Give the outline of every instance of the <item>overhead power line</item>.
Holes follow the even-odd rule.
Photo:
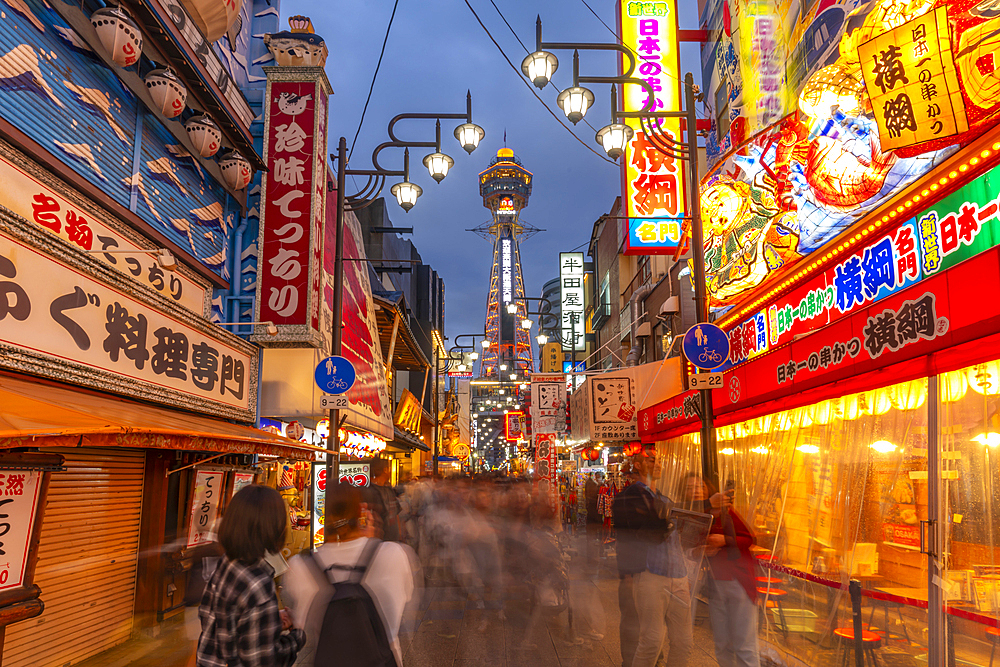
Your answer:
[[[387,43],[395,15],[400,0],[395,0],[391,15],[388,23],[380,54],[372,79],[369,91],[361,116],[357,130],[348,155],[348,161],[349,161],[361,130],[364,120],[373,92],[374,87],[386,49]]]

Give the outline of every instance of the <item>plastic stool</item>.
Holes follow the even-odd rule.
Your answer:
[[[763,597],[764,602],[763,606],[765,615],[765,623],[767,623],[766,609],[777,607],[781,625],[781,632],[787,639],[788,635],[788,626],[785,618],[782,600],[788,593],[784,590],[766,586],[756,588],[756,592]]]
[[[1000,628],[993,627],[986,630],[987,637],[990,641],[992,645],[990,659],[990,667],[993,667],[994,656],[998,642],[1000,644]]]
[[[862,651],[866,659],[870,656],[873,667],[878,667],[875,650],[880,648],[883,640],[879,634],[862,629]],[[834,635],[838,637],[840,641],[840,647],[844,647],[844,654],[842,663],[843,667],[847,667],[848,663],[848,648],[855,649],[855,640],[854,629],[850,627],[844,628],[838,628],[834,630]]]
[[[874,598],[871,600],[872,608],[866,629],[870,630],[874,614],[877,606],[881,606],[884,611],[885,638],[887,643],[890,637],[888,619],[889,607],[895,608],[907,642],[911,643],[905,623],[901,613],[901,609],[904,605],[901,603],[889,600]]]

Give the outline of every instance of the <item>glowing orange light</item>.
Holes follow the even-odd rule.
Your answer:
[[[897,213],[896,211],[890,211],[889,216],[890,217],[896,217]]]
[[[947,177],[942,177],[939,181],[940,185],[945,185],[946,183],[947,185],[948,179]]]
[[[1000,150],[1000,142],[997,142],[992,145],[993,150]]]
[[[939,186],[937,184],[933,184],[929,187],[932,191],[936,191],[937,190]]]
[[[908,201],[905,203],[905,207],[907,208],[911,207],[913,202],[912,201]],[[903,209],[901,206],[899,210],[902,211]]]
[[[929,192],[929,191],[925,189],[921,193],[922,196],[928,196]]]
[[[991,151],[988,149],[984,149],[979,156],[985,159],[991,155]]]
[[[867,236],[870,232],[870,230],[869,229],[865,229],[860,233],[864,236]]]
[[[964,173],[966,171],[969,169],[968,165],[964,164],[959,167],[959,171]]]
[[[970,159],[969,163],[974,166],[975,165],[979,163],[979,158],[975,157],[974,157]]]
[[[958,175],[959,174],[955,171],[953,171],[949,173],[948,177],[951,179],[953,179],[957,177]]]

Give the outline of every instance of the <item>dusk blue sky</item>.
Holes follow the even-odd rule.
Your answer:
[[[412,238],[423,259],[443,276],[446,286],[446,335],[453,340],[458,333],[482,333],[492,256],[491,244],[466,230],[490,219],[478,193],[477,175],[506,142],[534,175],[533,192],[521,219],[546,230],[521,245],[526,294],[537,297],[544,283],[557,275],[558,252],[586,248],[595,219],[609,210],[620,191],[620,168],[601,159],[567,132],[531,93],[518,69],[526,53],[488,0],[469,1],[519,71],[512,70],[462,0],[400,0],[378,79],[351,161],[352,168],[370,169],[372,148],[387,139],[386,127],[393,115],[406,112],[460,113],[465,111],[466,90],[472,90],[474,121],[488,133],[478,149],[468,156],[451,134],[458,122],[442,125],[442,150],[456,161],[445,181],[436,185],[420,162],[428,150],[411,151],[411,179],[425,190],[417,205],[407,214],[392,200],[388,207],[394,226],[414,226]],[[351,142],[356,132],[394,0],[371,0],[331,3],[284,0],[281,4],[282,26],[292,14],[307,14],[330,49],[326,69],[334,91],[330,106],[330,148],[334,150],[341,135]],[[533,50],[535,17],[541,14],[545,41],[614,42],[614,37],[581,0],[493,0],[527,47]],[[581,74],[615,75],[615,55],[594,52],[581,54]],[[610,88],[594,85],[596,103],[585,118],[597,129],[609,122]],[[434,121],[411,121],[395,126],[399,137],[415,141],[434,140]],[[571,85],[572,53],[560,51],[555,83],[561,89]],[[680,0],[680,28],[697,29],[697,1]],[[616,3],[605,0],[587,0],[608,26],[616,27]],[[698,83],[698,45],[682,44],[682,71],[694,71]],[[603,155],[591,128],[581,121],[573,130],[584,143]],[[555,101],[558,90],[551,85],[538,94],[569,127]],[[402,152],[384,151],[379,159],[387,169],[402,168]]]

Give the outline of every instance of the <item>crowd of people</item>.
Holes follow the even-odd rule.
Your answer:
[[[731,505],[731,497],[693,473],[664,489],[653,450],[647,449],[622,463],[622,488],[613,499],[613,542],[596,517],[596,487],[604,481],[592,478],[584,485],[586,517],[576,529],[578,514],[568,511],[568,486],[551,498],[529,479],[501,477],[409,480],[390,488],[387,462],[372,464],[373,486],[361,489],[344,484],[330,489],[325,520],[326,543],[313,552],[293,557],[284,573],[275,571],[273,554],[280,552],[287,529],[287,513],[278,492],[256,484],[241,490],[232,499],[217,531],[222,556],[209,574],[199,609],[201,627],[196,660],[198,667],[283,667],[293,665],[402,665],[400,626],[424,587],[447,586],[458,589],[471,607],[495,609],[499,620],[516,608],[521,628],[520,648],[532,649],[552,617],[562,616],[570,640],[602,640],[605,630],[599,583],[618,576],[619,643],[622,667],[685,666],[693,653],[697,599],[706,602],[720,667],[758,667],[755,561],[748,550],[755,540],[751,530]],[[280,600],[274,576],[281,574]]]

